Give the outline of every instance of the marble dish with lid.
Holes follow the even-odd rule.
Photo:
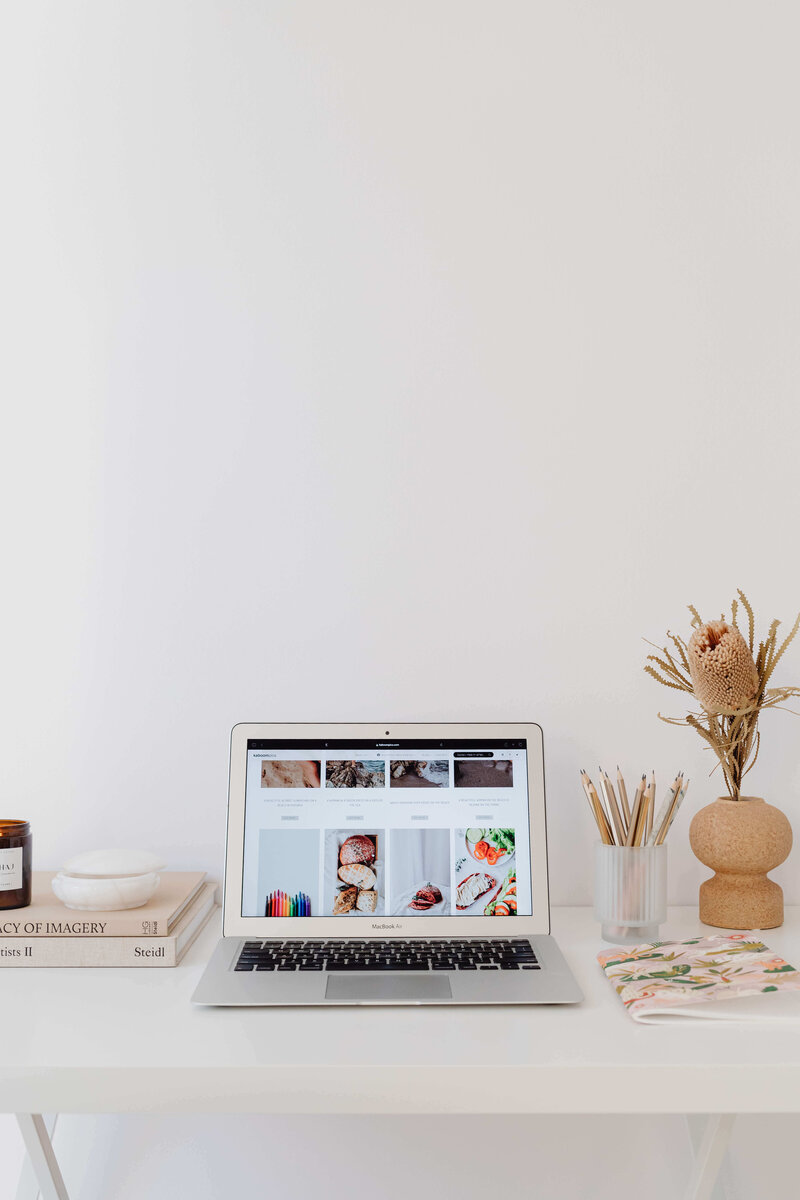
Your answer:
[[[159,857],[149,851],[117,850],[90,851],[78,855],[68,861],[51,882],[52,891],[67,908],[88,911],[111,911],[135,908],[144,905],[155,893],[161,880],[158,872],[164,865]]]

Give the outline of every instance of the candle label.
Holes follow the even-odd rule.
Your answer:
[[[16,890],[22,887],[23,881],[23,849],[20,847],[7,849],[0,848],[0,892],[10,890]]]

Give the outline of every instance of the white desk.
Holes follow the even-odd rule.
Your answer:
[[[219,931],[214,919],[177,969],[10,969],[2,972],[3,1024],[14,1036],[6,1041],[0,1067],[1,1110],[23,1115],[20,1123],[46,1200],[66,1197],[42,1122],[30,1116],[46,1112],[251,1113],[676,1113],[713,1115],[687,1196],[710,1198],[730,1123],[725,1114],[800,1112],[800,1025],[751,1027],[696,1022],[662,1028],[637,1025],[623,1010],[594,958],[602,946],[590,909],[556,909],[553,929],[585,994],[581,1006],[514,1008],[197,1009],[188,1001]],[[781,930],[770,931],[766,941],[790,961],[800,960],[800,910],[794,909]],[[694,909],[674,909],[662,933],[688,936],[701,930]]]

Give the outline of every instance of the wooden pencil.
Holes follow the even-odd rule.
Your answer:
[[[616,835],[616,841],[617,845],[623,845],[625,840],[625,832],[620,811],[611,782],[602,770],[602,768],[598,768],[600,772],[600,784],[605,794],[606,801],[613,823]]]
[[[646,844],[651,845],[655,844],[656,838],[669,814],[673,802],[680,789],[683,778],[683,773],[679,772],[665,798],[662,802],[657,815],[654,820],[652,831],[648,836]]]
[[[586,782],[584,769],[580,769],[581,785],[585,795],[594,819],[602,836],[602,830],[598,818],[588,786]]]
[[[679,801],[682,783],[676,791],[672,798],[666,814],[660,826],[654,832],[654,836],[653,845],[659,845],[663,844],[674,816],[676,803],[680,802]]]
[[[604,812],[593,788],[586,773],[582,768],[581,773],[581,782],[600,834],[601,840],[604,844],[614,844],[612,835]]]
[[[587,777],[588,784],[594,803],[602,815],[606,825],[611,840],[611,844],[615,844],[614,829],[612,819],[591,779],[587,773]]]
[[[647,820],[645,829],[643,833],[642,842],[645,843],[649,837],[652,830],[656,797],[656,783],[654,769],[651,773],[651,793],[647,811]]]
[[[640,801],[637,819],[632,835],[631,846],[635,847],[641,844],[642,831],[646,820],[646,792],[643,791]]]
[[[645,780],[640,803],[639,816],[632,843],[633,846],[640,846],[642,843],[647,820],[647,811],[649,799],[649,787],[645,776]]]
[[[628,833],[625,844],[631,846],[637,844],[635,840],[637,832],[642,816],[642,807],[645,788],[645,777],[643,774],[635,793]]]
[[[652,805],[652,783],[648,781],[645,788],[642,805],[642,811],[641,818],[634,842],[634,845],[640,845],[644,844],[647,834],[648,824],[651,818],[650,813]]]
[[[628,830],[630,826],[631,813],[624,779],[620,770],[619,765],[617,765],[617,783],[622,811]]]
[[[659,832],[656,838],[655,844],[660,846],[664,842],[686,794],[690,781],[687,780],[673,801],[670,811],[667,816],[664,827]]]
[[[613,798],[620,815],[621,831],[621,840],[619,844],[623,846],[627,834],[629,817],[625,813],[625,809],[621,800],[617,801],[617,794],[615,791],[613,783],[607,772],[602,772],[605,782],[605,786],[607,791]]]
[[[639,796],[639,788],[637,787],[633,800],[630,806],[630,817],[625,844],[627,846],[631,846],[638,816]]]

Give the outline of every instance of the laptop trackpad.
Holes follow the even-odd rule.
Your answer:
[[[450,984],[445,976],[419,977],[378,975],[356,977],[349,975],[332,974],[327,981],[326,1000],[355,1003],[364,1002],[403,1002],[447,1000],[452,996]]]

